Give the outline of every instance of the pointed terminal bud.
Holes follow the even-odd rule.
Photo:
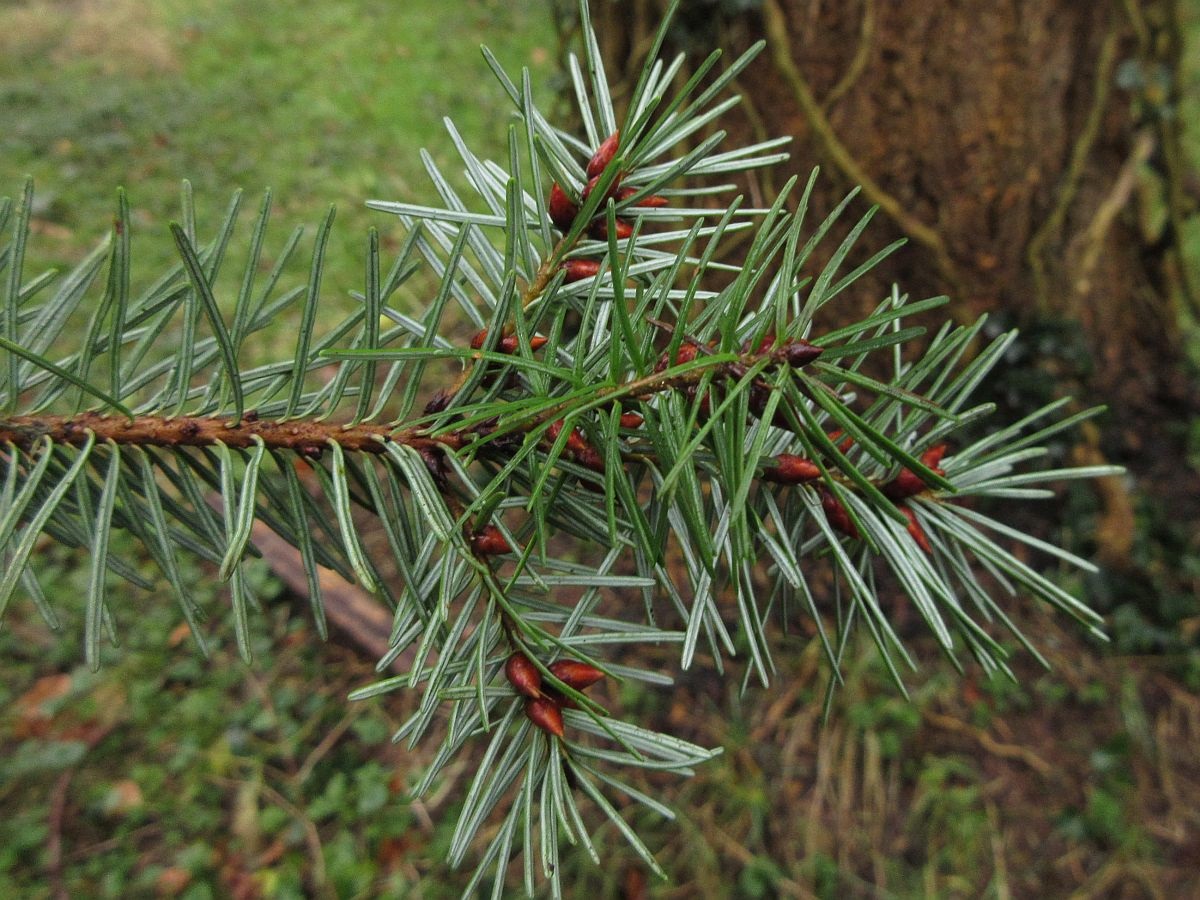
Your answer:
[[[551,189],[548,200],[548,210],[550,219],[559,230],[565,232],[569,231],[579,210],[577,206],[566,194],[556,182]]]
[[[765,481],[789,485],[801,484],[813,481],[821,477],[821,473],[819,467],[809,459],[790,454],[781,454],[776,457],[776,465],[765,468],[761,477]]]
[[[825,489],[822,493],[822,506],[829,524],[836,530],[853,539],[859,538],[859,533],[848,513],[839,500]]]
[[[603,679],[606,675],[603,671],[591,665],[576,660],[562,659],[548,665],[549,671],[557,678],[569,687],[581,691]]]
[[[542,730],[559,738],[564,736],[564,724],[561,710],[558,704],[553,700],[545,696],[528,699],[525,704],[525,714],[533,724]]]
[[[614,132],[602,141],[589,161],[586,168],[586,173],[589,178],[596,177],[602,173],[615,156],[619,148],[620,130]]]
[[[515,690],[526,697],[535,698],[541,696],[541,674],[533,663],[525,654],[518,651],[512,654],[506,662],[505,670],[506,678]]]
[[[908,507],[903,505],[898,507],[908,520],[907,531],[920,548],[927,554],[932,555],[932,549],[927,536],[923,528],[917,519],[913,510]]]
[[[783,359],[794,368],[800,368],[814,361],[823,354],[825,349],[802,339],[795,339],[787,342],[780,350]]]
[[[569,284],[593,277],[599,274],[601,270],[601,265],[598,261],[582,259],[570,259],[563,263],[561,267],[566,272],[565,283]]]
[[[644,421],[644,417],[640,414],[635,412],[627,412],[620,415],[620,427],[628,429],[634,429],[640,427]]]
[[[472,548],[478,556],[488,556],[512,552],[513,548],[496,526],[488,525],[476,533],[472,539]]]
[[[476,350],[481,349],[486,339],[488,333],[488,329],[482,329],[471,338],[470,345],[471,348]]]

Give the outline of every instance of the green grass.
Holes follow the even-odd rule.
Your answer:
[[[424,147],[456,180],[460,168],[441,119],[448,115],[480,155],[496,155],[504,149],[511,106],[478,52],[484,41],[512,71],[529,65],[534,83],[545,87],[557,73],[553,25],[539,3],[507,4],[496,0],[315,2],[207,0],[201,2],[112,0],[83,5],[35,0],[30,5],[0,7],[0,104],[6,124],[0,132],[0,195],[18,196],[26,173],[36,178],[35,232],[26,261],[31,273],[79,259],[109,229],[118,185],[127,187],[133,211],[135,289],[176,261],[167,223],[180,217],[180,180],[188,178],[195,189],[200,234],[212,234],[235,188],[244,189],[242,244],[265,187],[274,191],[275,207],[264,266],[297,224],[309,224],[308,240],[330,202],[339,208],[328,253],[322,315],[332,321],[351,308],[348,292],[362,285],[366,228],[379,226],[385,252],[401,237],[393,218],[365,209],[365,199],[436,199],[417,152]],[[294,334],[284,320],[277,334]],[[410,294],[400,299],[416,304],[421,297]]]

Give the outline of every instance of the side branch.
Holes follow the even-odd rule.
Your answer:
[[[307,455],[318,455],[332,440],[347,450],[381,454],[385,449],[380,437],[416,446],[432,443],[429,439],[410,433],[398,433],[391,426],[375,424],[345,425],[307,420],[277,421],[258,421],[250,413],[237,424],[231,419],[208,417],[173,417],[138,416],[133,419],[88,412],[74,415],[18,416],[0,419],[0,444],[10,443],[26,450],[46,435],[59,444],[83,445],[91,431],[99,444],[110,440],[117,444],[166,447],[191,447],[212,446],[221,443],[233,448],[251,448],[255,435],[269,448],[290,450]],[[454,444],[451,436],[438,442]]]

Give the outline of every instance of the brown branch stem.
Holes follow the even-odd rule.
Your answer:
[[[385,452],[381,439],[397,441],[418,447],[434,443],[416,430],[399,432],[391,426],[361,423],[353,426],[310,420],[265,421],[246,416],[239,424],[231,418],[183,416],[179,417],[137,416],[132,421],[122,416],[108,416],[93,411],[69,415],[23,415],[0,419],[0,444],[11,443],[23,449],[31,448],[44,436],[56,443],[82,446],[87,440],[89,432],[94,433],[99,444],[112,440],[115,444],[177,448],[214,446],[220,443],[233,448],[253,447],[258,437],[268,448],[290,450],[307,455],[319,454],[331,440],[340,444],[344,451],[378,453]],[[439,438],[438,443],[456,445],[454,435]]]

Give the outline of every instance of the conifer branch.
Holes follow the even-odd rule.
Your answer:
[[[258,277],[272,198],[264,196],[229,321],[217,286],[240,212],[240,194],[208,241],[199,236],[188,187],[172,238],[181,262],[135,297],[126,199],[119,193],[114,236],[59,281],[22,273],[33,186],[18,204],[0,203],[0,230],[12,219],[11,241],[0,249],[0,560],[0,614],[21,588],[52,628],[62,621],[38,585],[35,548],[44,536],[90,554],[83,655],[98,666],[118,601],[113,578],[150,591],[156,585],[113,553],[112,529],[126,530],[155,563],[203,652],[206,619],[182,580],[176,554],[196,555],[227,583],[237,645],[248,660],[257,598],[244,570],[257,521],[299,550],[309,585],[324,565],[372,590],[394,618],[380,672],[405,658],[405,672],[363,687],[354,697],[417,690],[421,699],[394,739],[439,744],[416,795],[463,753],[476,761],[447,855],[457,865],[480,843],[471,889],[489,876],[501,891],[512,856],[521,851],[527,893],[543,878],[558,895],[563,839],[599,860],[590,829],[608,820],[653,871],[658,864],[612,800],[616,795],[669,818],[670,810],[619,774],[628,768],[687,774],[719,752],[630,723],[586,691],[603,680],[633,679],[667,689],[671,674],[637,666],[639,644],[676,644],[683,669],[706,647],[718,668],[745,657],[745,680],[772,681],[772,622],[806,615],[816,624],[835,689],[840,659],[856,631],[868,635],[903,692],[902,667],[915,665],[881,597],[892,590],[906,594],[947,656],[969,653],[985,671],[1013,677],[1004,631],[1037,655],[1004,608],[1014,596],[1034,596],[1099,634],[1100,620],[1086,603],[1010,548],[1015,543],[1087,572],[1090,561],[1004,523],[989,501],[1048,499],[1063,480],[1116,474],[1114,467],[1034,468],[1048,441],[1098,411],[1065,412],[1066,399],[989,432],[992,404],[971,399],[1015,335],[981,341],[984,323],[944,326],[909,353],[925,329],[908,323],[947,300],[912,301],[897,289],[857,321],[830,320],[835,301],[899,246],[860,251],[872,212],[837,232],[851,196],[820,223],[805,220],[815,179],[789,183],[767,209],[748,209],[712,179],[779,162],[783,140],[727,150],[710,126],[736,101],[721,98],[761,45],[716,73],[716,53],[676,90],[680,61],[648,59],[620,122],[583,3],[583,53],[569,64],[584,135],[556,129],[535,104],[527,72],[515,81],[484,51],[515,109],[506,164],[478,158],[449,122],[469,189],[460,192],[426,155],[437,204],[371,201],[407,231],[391,267],[383,266],[378,232],[367,233],[361,307],[330,327],[318,316],[333,210],[321,221],[301,285],[284,289],[301,238],[294,232],[265,280]],[[250,337],[291,306],[300,313],[293,355],[246,369],[238,358]],[[385,560],[369,554],[359,530],[366,510],[386,540]],[[831,615],[812,572],[820,564],[833,573],[838,603]],[[749,234],[742,263],[716,263],[723,241]],[[407,297],[410,281],[424,267],[437,290]],[[467,342],[448,337],[455,312],[475,330]],[[83,303],[108,260],[107,281],[98,303]],[[433,375],[449,361],[462,369],[448,384]]]

